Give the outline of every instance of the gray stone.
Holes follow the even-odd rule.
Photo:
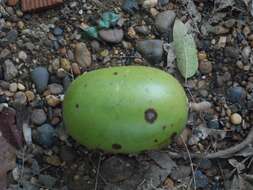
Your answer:
[[[174,11],[168,10],[163,12],[162,12],[157,15],[155,19],[155,25],[159,32],[164,33],[166,33],[172,30],[173,25],[176,15]]]
[[[49,74],[46,68],[42,67],[38,67],[34,69],[31,73],[31,77],[33,81],[35,84],[36,90],[40,93],[44,91],[47,87],[49,78]]]
[[[18,71],[15,66],[11,60],[7,59],[7,61],[6,59],[3,65],[4,73],[4,79],[8,81],[11,80],[17,76],[18,72]]]
[[[46,148],[51,148],[54,144],[56,140],[56,134],[55,130],[51,125],[47,124],[43,124],[43,125],[37,128],[37,132],[35,136],[34,137],[35,142],[36,142],[40,145]]]
[[[46,122],[47,118],[47,116],[43,109],[34,109],[32,112],[31,119],[33,123],[33,124],[40,125]]]
[[[145,40],[143,41],[138,41],[136,47],[137,49],[144,58],[152,64],[159,64],[161,62],[163,54],[163,41],[159,40]]]
[[[51,93],[52,94],[57,95],[62,93],[63,91],[63,86],[59,84],[55,83],[51,83],[53,84],[49,84],[48,87],[48,88]]]
[[[99,35],[101,38],[102,39],[107,42],[112,43],[118,43],[122,41],[124,34],[122,29],[110,29],[106,30],[101,30],[99,31]]]

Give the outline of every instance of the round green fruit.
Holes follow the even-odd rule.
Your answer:
[[[154,68],[141,66],[122,66],[95,70],[82,75],[73,82],[68,89],[64,99],[63,110],[63,114],[64,122],[70,135],[80,143],[90,149],[97,149],[112,153],[137,153],[142,151],[162,148],[170,142],[171,136],[176,133],[180,133],[185,126],[187,120],[188,110],[188,101],[184,90],[177,80],[167,73]]]

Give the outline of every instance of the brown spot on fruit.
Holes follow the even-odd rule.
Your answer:
[[[167,127],[165,125],[161,128],[164,130],[166,130]]]
[[[158,116],[156,110],[152,108],[148,108],[144,113],[144,117],[147,122],[150,123],[154,123],[154,122],[157,118]]]
[[[115,72],[112,74],[117,75],[118,75],[118,72]]]
[[[75,107],[78,108],[79,108],[79,104],[76,104]]]
[[[123,147],[119,144],[112,144],[112,148],[116,150],[118,150],[122,148]]]

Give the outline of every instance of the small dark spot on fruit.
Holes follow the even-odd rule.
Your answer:
[[[156,143],[159,141],[156,139],[153,141]]]
[[[87,86],[87,84],[84,84],[85,89]]]
[[[119,144],[112,144],[112,148],[116,150],[118,150],[122,148],[123,147]]]
[[[167,128],[165,125],[161,128],[164,130]]]
[[[112,74],[117,75],[118,75],[118,72],[115,72]]]
[[[156,110],[152,108],[148,108],[144,113],[144,117],[147,122],[152,123],[156,120],[158,116]]]
[[[79,104],[76,104],[75,107],[78,108],[79,108]]]

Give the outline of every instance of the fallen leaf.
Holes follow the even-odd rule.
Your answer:
[[[177,62],[177,66],[180,72],[185,79],[192,77],[196,72],[198,68],[198,62],[196,45],[192,35],[187,33],[189,32],[183,22],[177,19],[175,22],[173,30],[173,36],[174,40],[173,43],[175,50]]]

